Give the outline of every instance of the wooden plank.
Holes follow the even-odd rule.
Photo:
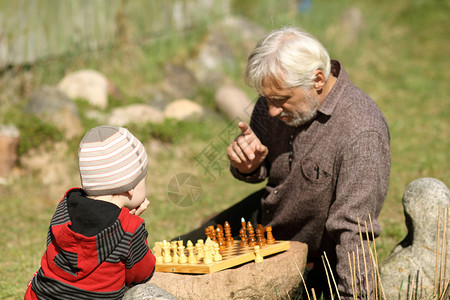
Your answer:
[[[240,265],[247,262],[253,261],[255,257],[253,247],[240,248],[239,241],[234,241],[234,246],[228,247],[223,253],[223,260],[206,265],[202,262],[195,264],[156,263],[156,272],[162,272],[186,273],[193,274],[205,274],[212,273]],[[290,247],[289,241],[276,241],[275,244],[265,246],[260,248],[260,253],[263,257],[281,252],[289,249]]]

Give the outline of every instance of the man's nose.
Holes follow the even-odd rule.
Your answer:
[[[271,117],[275,117],[279,115],[283,110],[282,107],[275,106],[275,105],[270,104],[268,105],[269,107],[269,114]]]

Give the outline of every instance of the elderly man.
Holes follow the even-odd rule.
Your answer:
[[[352,297],[353,293],[348,253],[360,253],[360,270],[364,271],[363,254],[369,262],[367,244],[364,240],[366,253],[362,253],[358,220],[362,225],[362,237],[366,238],[365,221],[368,225],[369,238],[379,236],[382,227],[376,222],[387,192],[390,168],[389,130],[386,120],[373,100],[351,82],[341,63],[330,59],[326,50],[316,38],[296,28],[285,28],[271,32],[259,42],[249,57],[246,72],[246,82],[260,94],[252,114],[250,126],[242,122],[237,124],[242,132],[227,148],[232,173],[237,179],[252,183],[268,180],[265,188],[248,197],[209,221],[206,225],[236,219],[241,216],[272,227],[277,239],[285,239],[304,242],[309,246],[308,265],[311,270],[308,275],[307,284],[316,290],[327,292],[328,287],[321,256],[326,253],[335,274],[341,299]],[[368,282],[356,283],[357,292],[360,296],[372,292],[372,280],[369,274]]]

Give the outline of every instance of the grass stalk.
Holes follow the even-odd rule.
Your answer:
[[[335,277],[334,279],[334,274],[333,274],[331,266],[327,257],[326,252],[324,252],[325,259],[328,267],[329,268],[333,283],[335,287],[338,298],[340,300],[340,297],[336,282]]]
[[[364,267],[364,271],[366,282],[365,280],[366,286],[366,293],[369,293],[369,284],[368,275],[366,258],[364,244],[363,240],[361,227],[359,218],[357,218],[358,224],[359,233],[360,237],[361,246],[363,257]],[[370,297],[370,295],[367,296]]]
[[[377,299],[376,287],[375,282],[374,271],[373,260],[370,242],[368,230],[367,223],[368,222],[364,221],[366,236],[367,245],[369,254],[370,266],[370,271],[372,283],[372,287],[374,292],[373,296],[375,300]],[[367,278],[366,279],[367,281]]]
[[[371,228],[372,237],[374,253],[375,263],[376,270],[377,276],[377,290],[379,287],[380,293],[380,297],[383,296],[382,299],[386,299],[385,293],[383,287],[381,277],[379,270],[378,258],[376,245],[373,227],[372,218],[371,220],[371,216],[369,213],[369,221]]]
[[[444,227],[444,231],[443,235],[444,239],[443,244],[442,259],[441,264],[443,264],[442,270],[443,272],[442,281],[444,284],[447,280],[446,273],[447,266],[447,262],[448,242],[448,217],[449,209],[448,204],[445,210]],[[444,285],[443,288],[444,290]]]
[[[314,288],[312,288],[312,292],[313,298],[314,300],[318,300],[317,299]]]
[[[419,287],[419,272],[420,274],[419,270],[417,270],[415,284],[415,286],[414,299],[417,300]]]
[[[413,292],[413,288],[411,282],[412,282],[411,278],[412,278],[410,273],[408,276],[408,291],[407,289],[408,300],[412,300]]]
[[[357,259],[358,272],[359,286],[360,290],[359,291],[361,296],[362,294],[362,286],[361,269],[359,257],[359,248],[358,246],[356,247],[357,253],[356,255]]]
[[[439,239],[440,233],[440,221],[441,211],[441,207],[439,207],[438,214],[437,231],[436,250],[436,256],[435,269],[434,284],[434,288],[433,297],[436,297],[437,293],[438,272],[439,260],[439,249],[440,243]]]
[[[355,292],[354,299],[357,299],[357,292],[356,275],[356,264],[355,253],[354,251],[352,252],[353,256],[353,270],[354,278]]]
[[[354,299],[356,299],[356,293],[355,288],[356,290],[355,283],[353,269],[352,264],[350,252],[348,252],[348,258],[350,273],[351,278],[352,282],[352,294]],[[352,253],[354,253],[353,251]]]
[[[441,248],[439,266],[439,286],[438,290],[440,296],[440,294],[444,287],[445,280],[443,272],[444,270],[443,266],[445,254],[445,249],[444,251],[445,246],[446,226],[447,226],[446,219],[447,209],[444,210],[444,211],[442,231],[442,237],[440,242]],[[440,232],[438,235],[439,236]]]
[[[328,273],[328,269],[324,259],[324,256],[323,255],[321,256],[323,264],[325,268],[324,268],[325,270],[328,283],[329,291],[330,289],[331,299],[334,300],[334,298],[331,285],[330,280],[329,274]]]
[[[294,258],[293,260],[298,272],[300,275],[303,285],[307,295],[308,300],[311,300],[306,284],[306,283],[302,274],[302,273],[299,268]]]
[[[439,300],[444,300],[444,298],[447,292],[449,284],[450,284],[450,280],[447,280],[447,281],[444,288],[440,298]]]

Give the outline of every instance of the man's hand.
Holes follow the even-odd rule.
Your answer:
[[[238,126],[242,132],[242,133],[233,140],[227,149],[227,156],[231,163],[231,165],[238,169],[242,173],[251,173],[259,167],[266,157],[268,153],[268,148],[262,144],[258,138],[248,125],[244,122],[239,122]]]
[[[150,203],[148,199],[146,198],[141,204],[140,206],[129,211],[130,213],[131,214],[139,216],[146,210],[149,204]]]

